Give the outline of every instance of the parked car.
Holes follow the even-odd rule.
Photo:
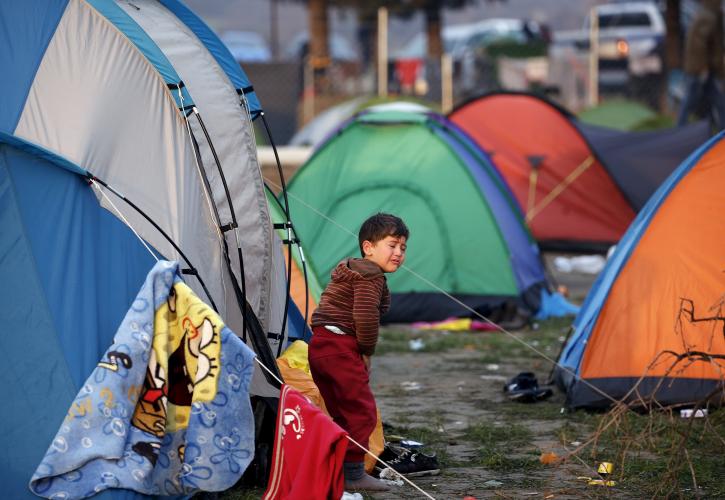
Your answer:
[[[271,52],[265,39],[259,33],[248,31],[225,31],[220,38],[238,62],[269,62],[271,59]]]
[[[604,89],[613,89],[628,90],[636,80],[644,80],[659,79],[663,73],[665,25],[662,14],[653,2],[620,2],[600,5],[594,8],[598,16],[599,32],[599,86]],[[589,43],[590,20],[587,16],[582,32],[582,46],[588,49]]]

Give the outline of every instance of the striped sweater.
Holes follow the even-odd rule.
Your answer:
[[[311,326],[335,326],[348,334],[356,336],[358,347],[361,354],[373,355],[377,341],[380,318],[390,307],[390,295],[382,269],[374,262],[364,259],[351,258],[339,263],[331,274],[331,281],[322,294],[318,307],[312,316]]]

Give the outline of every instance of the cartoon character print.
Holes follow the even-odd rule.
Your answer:
[[[167,433],[187,427],[193,401],[210,401],[216,396],[216,378],[219,373],[219,333],[224,326],[217,317],[213,317],[209,310],[194,304],[186,298],[179,298],[177,292],[172,287],[165,308],[159,308],[156,321],[163,335],[155,335],[145,379],[132,421],[132,425],[161,439]],[[156,442],[138,442],[133,449],[155,463],[159,448]]]

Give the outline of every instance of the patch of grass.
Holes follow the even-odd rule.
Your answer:
[[[470,440],[485,446],[492,445],[496,446],[504,443],[510,445],[522,445],[528,443],[532,437],[532,432],[527,428],[515,423],[499,425],[496,425],[490,422],[480,422],[468,427],[465,431],[465,437]]]
[[[533,436],[531,431],[525,427],[515,423],[500,425],[496,425],[490,422],[480,422],[467,428],[464,434],[466,439],[481,447],[477,451],[476,464],[498,472],[518,472],[531,470],[540,467],[539,459],[528,456],[530,443]]]
[[[590,416],[589,422],[598,421],[602,424],[611,424],[600,434],[598,440],[580,456],[593,464],[602,461],[614,462],[615,468],[613,476],[624,487],[648,497],[694,496],[693,473],[701,494],[709,498],[725,498],[725,471],[723,467],[722,450],[725,443],[725,413],[716,410],[705,419],[688,420],[679,418],[678,413],[654,412],[642,415],[629,411],[615,417],[610,413]],[[558,432],[561,442],[566,443],[580,436],[575,425],[567,421]]]

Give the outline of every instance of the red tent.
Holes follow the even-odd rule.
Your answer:
[[[623,132],[582,124],[569,112],[553,103],[531,94],[508,92],[497,92],[478,97],[456,108],[448,117],[485,150],[510,186],[534,235],[544,249],[583,250],[603,250],[619,240],[643,204],[679,162],[707,138],[707,124],[655,132]]]

